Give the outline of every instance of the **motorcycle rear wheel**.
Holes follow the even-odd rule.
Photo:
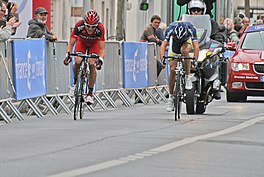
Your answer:
[[[195,114],[196,107],[197,101],[197,96],[195,94],[195,86],[193,83],[193,86],[191,90],[186,90],[186,110],[187,114]]]

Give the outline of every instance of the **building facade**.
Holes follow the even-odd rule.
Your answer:
[[[121,19],[117,14],[118,8],[118,4],[120,0],[51,0],[51,30],[56,34],[57,34],[60,40],[68,40],[72,29],[75,23],[80,19],[82,19],[84,13],[90,9],[95,9],[99,14],[101,18],[101,22],[105,25],[106,29],[106,36],[105,36],[107,40],[116,40],[116,35],[117,21]],[[123,19],[123,29],[125,37],[124,40],[127,41],[139,41],[142,32],[145,26],[146,26],[150,23],[150,19],[152,15],[160,15],[163,21],[167,23],[167,24],[171,22],[173,18],[171,13],[171,9],[176,5],[176,0],[147,0],[149,7],[147,11],[143,11],[139,9],[140,4],[143,0],[125,0],[124,6]],[[217,0],[216,4],[216,20],[221,24],[224,18],[230,17],[233,18],[240,12],[244,12],[244,0]],[[251,12],[252,15],[251,20],[251,24],[256,19],[258,14],[264,13],[264,7],[264,0],[250,0]]]

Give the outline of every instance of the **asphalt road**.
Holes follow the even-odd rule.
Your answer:
[[[252,97],[250,101],[243,103],[227,103],[224,98],[219,101],[215,101],[208,106],[205,115],[187,115],[183,109],[182,120],[174,122],[174,112],[167,113],[165,109],[165,103],[144,105],[138,104],[129,108],[122,106],[117,109],[111,109],[107,111],[97,110],[93,112],[86,112],[83,120],[73,121],[72,115],[64,114],[57,116],[47,115],[40,119],[35,116],[26,117],[24,121],[13,121],[12,124],[0,124],[0,177],[72,177],[76,176],[85,177],[184,177],[262,177],[264,173],[264,127],[263,98],[257,99]]]

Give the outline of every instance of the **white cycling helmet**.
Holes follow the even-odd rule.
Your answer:
[[[203,0],[191,0],[188,4],[188,13],[191,14],[191,10],[189,9],[196,8],[203,9],[203,14],[207,13],[206,12],[206,5]]]

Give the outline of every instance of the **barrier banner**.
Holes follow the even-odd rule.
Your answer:
[[[148,43],[146,42],[125,42],[122,44],[123,50],[123,54],[124,74],[124,88],[140,88],[147,87],[148,85]]]
[[[33,40],[14,40],[12,44],[13,50],[14,83],[16,92],[16,99],[19,100],[36,97],[45,95],[46,93],[46,43],[45,39],[35,39]]]

